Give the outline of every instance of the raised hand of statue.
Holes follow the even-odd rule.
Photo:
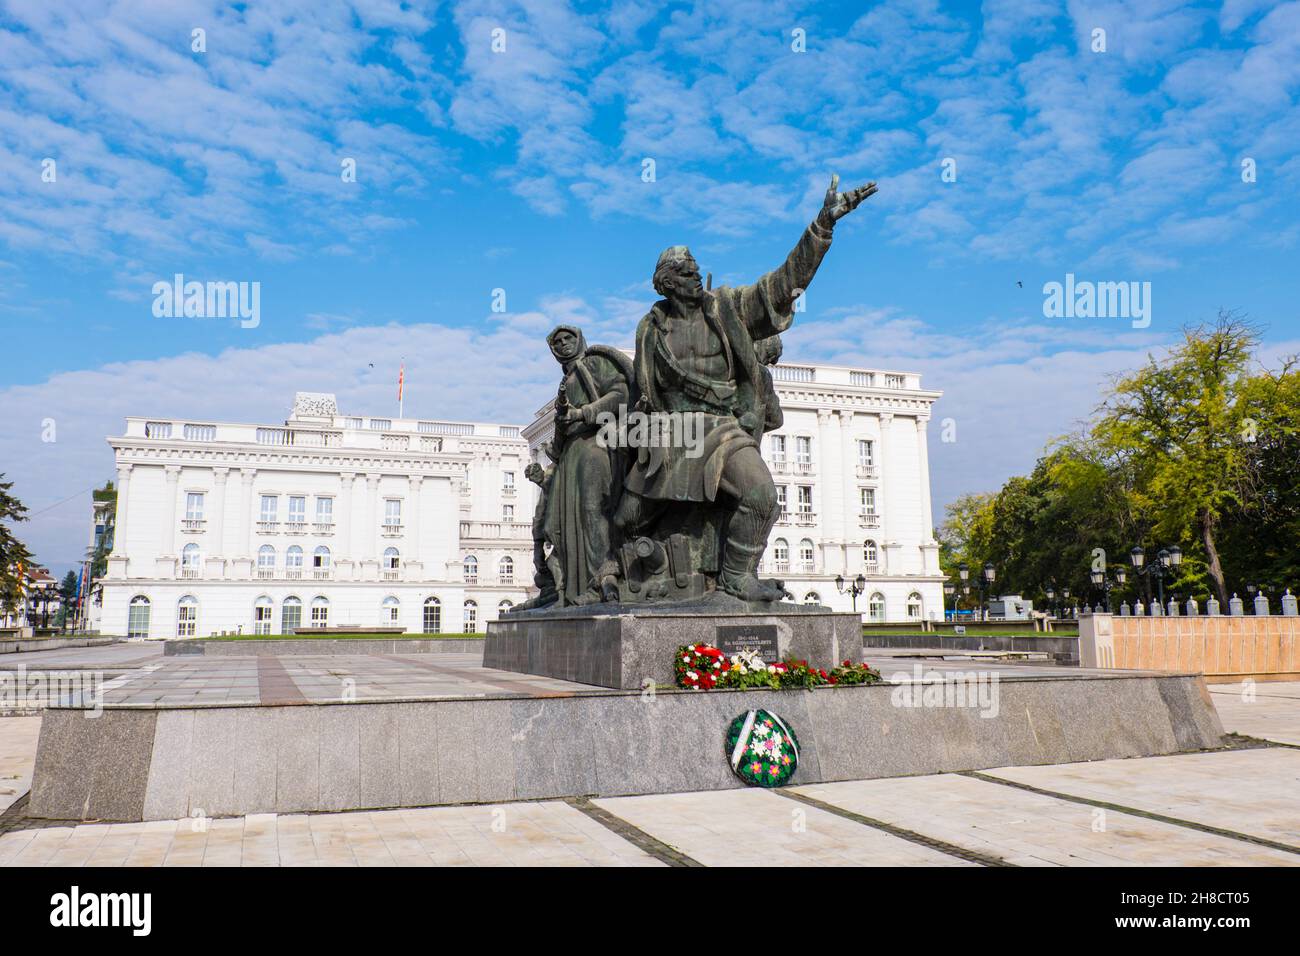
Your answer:
[[[833,173],[831,183],[826,193],[823,206],[818,216],[818,223],[830,229],[836,221],[853,210],[865,200],[877,192],[877,184],[873,182],[844,193],[838,192],[839,175]]]

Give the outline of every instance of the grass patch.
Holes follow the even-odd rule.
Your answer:
[[[965,634],[954,634],[950,627],[927,632],[915,627],[863,627],[864,637],[874,634],[885,636],[912,636],[941,639],[946,638],[977,637],[1016,637],[1035,638],[1078,637],[1077,629],[1059,629],[1049,633],[1024,629],[999,628],[995,626],[983,627],[968,625]]]

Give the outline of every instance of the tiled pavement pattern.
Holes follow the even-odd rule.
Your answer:
[[[1300,747],[1300,682],[1254,682],[1248,685],[1238,683],[1208,685],[1213,701],[1226,731]]]
[[[0,717],[0,814],[6,810],[30,789],[34,759],[40,723],[39,716]]]

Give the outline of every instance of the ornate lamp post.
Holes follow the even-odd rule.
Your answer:
[[[1054,618],[1056,615],[1056,605],[1055,601],[1056,593],[1055,589],[1052,585],[1048,585],[1045,590],[1045,594],[1049,604],[1049,610]]]
[[[1126,581],[1127,570],[1121,566],[1114,569],[1114,585],[1107,576],[1104,568],[1091,570],[1090,577],[1093,585],[1103,590],[1106,613],[1112,613],[1111,599],[1110,595],[1113,586],[1117,585],[1122,587]]]
[[[857,614],[856,607],[856,598],[865,591],[867,583],[864,574],[859,574],[851,583],[847,590],[845,584],[845,580],[842,575],[837,575],[835,579],[835,583],[839,593],[850,593],[852,597],[853,607],[853,612]]]
[[[996,577],[996,572],[994,567],[991,562],[985,564],[982,570],[980,580],[980,597],[982,613],[982,619],[988,621],[987,595]]]
[[[1156,578],[1158,593],[1158,600],[1162,610],[1164,606],[1163,580],[1166,575],[1172,575],[1182,561],[1182,551],[1175,545],[1167,549],[1162,548],[1158,553],[1156,562],[1147,566],[1145,562],[1145,551],[1139,546],[1135,546],[1130,552],[1130,560],[1136,574],[1150,576]]]
[[[1072,607],[1070,604],[1070,587],[1065,587],[1062,591],[1062,598],[1063,610],[1065,611],[1067,616]]]
[[[953,599],[956,593],[956,585],[950,580],[944,582],[943,589],[946,599]],[[956,617],[956,601],[953,600],[953,612],[954,620]]]

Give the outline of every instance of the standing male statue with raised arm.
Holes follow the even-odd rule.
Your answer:
[[[758,578],[756,571],[777,513],[775,486],[755,438],[765,413],[766,388],[754,341],[778,335],[791,325],[796,302],[812,279],[831,243],[834,224],[877,190],[874,182],[842,194],[834,175],[821,210],[782,265],[747,287],[705,289],[695,260],[686,246],[669,247],[659,258],[652,283],[662,298],[640,322],[636,334],[635,374],[639,409],[648,413],[692,413],[704,423],[703,451],[670,446],[638,448],[614,520],[625,536],[653,533],[653,524],[672,509],[692,509],[684,523],[678,514],[676,527],[694,529],[699,568],[715,571],[719,588],[746,601],[778,601],[784,594],[783,582]]]

